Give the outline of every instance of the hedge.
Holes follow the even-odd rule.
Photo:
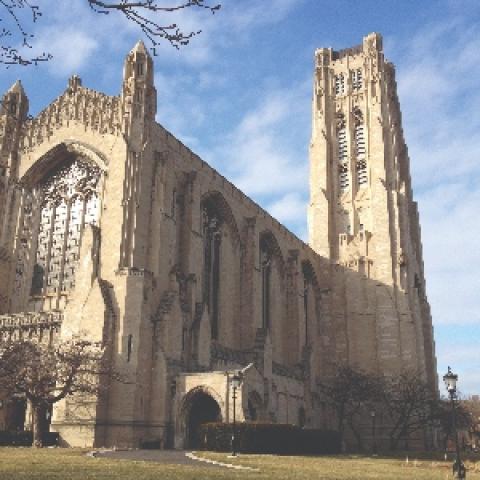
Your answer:
[[[33,442],[33,435],[31,431],[21,431],[17,432],[13,431],[0,431],[0,446],[32,446]],[[44,440],[44,446],[54,446],[58,445],[59,435],[57,432],[46,432]]]
[[[240,423],[236,425],[236,448],[238,452],[253,453],[298,454],[333,454],[340,453],[341,449],[340,439],[338,432],[325,430],[307,429],[288,424],[254,423]],[[233,424],[224,422],[202,424],[199,428],[200,449],[218,451],[230,451],[232,447]]]

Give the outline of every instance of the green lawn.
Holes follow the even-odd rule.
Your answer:
[[[233,479],[242,478],[246,480],[252,479],[299,480],[307,479],[324,480],[366,480],[371,479],[394,480],[406,479],[427,480],[445,480],[451,477],[451,462],[424,459],[416,461],[412,454],[407,465],[405,459],[377,457],[373,458],[358,456],[318,457],[283,457],[267,455],[242,455],[233,461],[225,454],[206,452],[201,452],[197,455],[221,461],[259,468],[260,472],[242,471],[235,471],[223,468],[207,468],[199,466],[177,466],[144,462],[92,458],[85,455],[86,451],[78,449],[47,449],[37,450],[26,448],[0,448],[0,480],[86,480],[90,479],[101,480],[107,479],[124,480],[172,480]],[[468,480],[480,480],[480,460],[467,462],[469,469],[467,476]]]
[[[224,454],[207,452],[199,455],[227,463],[235,463],[260,469],[262,473],[248,474],[254,478],[259,478],[281,480],[293,479],[298,480],[314,479],[323,480],[366,480],[371,479],[394,480],[406,479],[425,480],[445,480],[452,477],[451,472],[452,461],[445,462],[440,454],[432,456],[425,454],[421,455],[423,460],[416,460],[414,454],[410,453],[407,464],[405,456],[394,458],[382,457],[350,456],[345,455],[333,457],[288,457],[264,455],[242,455],[233,461]],[[468,469],[467,480],[480,480],[480,458],[474,458],[466,463]]]

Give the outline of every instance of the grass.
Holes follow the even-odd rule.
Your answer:
[[[264,455],[241,455],[236,460],[228,459],[226,454],[208,452],[197,455],[224,462],[236,463],[261,469],[261,473],[252,478],[259,478],[281,480],[293,479],[298,480],[314,479],[319,480],[367,480],[371,479],[392,480],[410,479],[421,480],[444,480],[452,478],[452,460],[444,461],[442,454],[434,455],[424,454],[417,456],[423,459],[417,459],[411,451],[407,464],[406,456],[386,457],[375,457],[347,455],[324,457],[288,457]],[[480,480],[480,457],[477,456],[466,462],[468,480]]]
[[[416,460],[412,453],[407,464],[404,458],[353,456],[319,457],[296,457],[265,455],[242,455],[235,459],[228,458],[226,453],[200,452],[196,455],[228,463],[233,463],[258,468],[260,472],[238,471],[222,468],[208,468],[201,466],[186,466],[86,457],[86,450],[76,449],[58,449],[0,448],[0,480],[19,480],[108,480],[186,480],[221,479],[304,480],[310,479],[321,480],[367,480],[371,479],[394,480],[408,479],[423,480],[445,480],[451,478],[451,461],[445,462],[438,458],[425,456],[420,460]],[[473,458],[466,463],[469,470],[467,474],[468,480],[480,480],[480,458]]]

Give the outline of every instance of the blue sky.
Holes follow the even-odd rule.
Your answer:
[[[164,44],[155,59],[155,79],[158,92],[158,121],[301,237],[306,239],[306,207],[308,200],[308,148],[311,115],[310,108],[314,49],[321,47],[345,48],[361,43],[363,36],[374,30],[383,34],[385,54],[396,66],[404,129],[410,154],[414,194],[420,208],[428,294],[432,309],[436,336],[439,371],[442,376],[449,364],[460,376],[459,388],[466,394],[480,393],[480,250],[477,245],[480,235],[478,216],[480,201],[480,2],[476,0],[334,0],[224,0],[222,9],[215,17],[205,12],[183,11],[174,18],[185,30],[202,28],[204,32],[179,52]],[[116,15],[94,15],[83,0],[39,0],[45,13],[33,30],[37,51],[49,50],[54,59],[37,67],[1,69],[0,90],[5,90],[20,77],[30,98],[32,115],[37,113],[65,89],[68,77],[76,72],[82,77],[84,85],[111,94],[119,94],[124,56],[141,36],[140,31]]]

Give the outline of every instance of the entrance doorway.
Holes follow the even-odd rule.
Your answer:
[[[202,424],[212,422],[221,421],[221,414],[219,404],[209,395],[200,391],[191,398],[191,404],[188,415],[186,424],[187,428],[187,442],[188,448],[196,449],[200,447],[200,440],[199,429]]]

